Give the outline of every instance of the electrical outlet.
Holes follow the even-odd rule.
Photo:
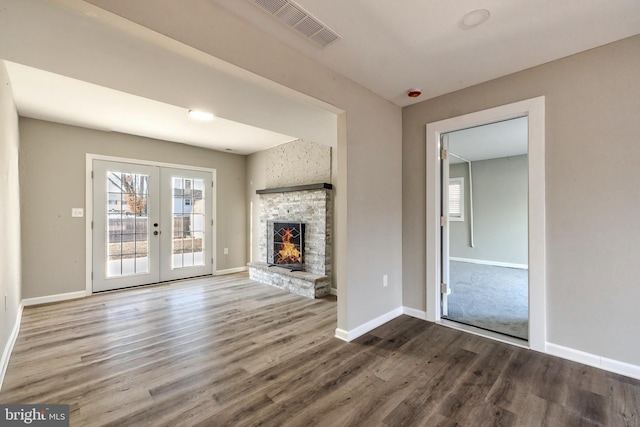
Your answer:
[[[229,250],[228,248],[224,248],[224,254],[227,255],[229,254]]]
[[[387,287],[388,285],[388,276],[389,275],[385,274],[383,276],[383,287]]]
[[[84,212],[83,208],[72,208],[72,214],[71,212],[72,217],[80,217],[80,218],[84,216]]]

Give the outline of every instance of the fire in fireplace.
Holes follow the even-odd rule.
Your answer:
[[[304,224],[299,222],[285,222],[273,221],[272,234],[272,239],[273,243],[270,250],[268,262],[272,265],[291,269],[292,270],[303,270],[304,258],[303,254],[304,250]]]

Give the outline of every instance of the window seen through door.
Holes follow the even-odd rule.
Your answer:
[[[448,216],[451,221],[464,221],[464,178],[461,177],[457,178],[449,178],[448,195]]]

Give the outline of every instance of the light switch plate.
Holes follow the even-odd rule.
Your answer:
[[[72,208],[72,214],[71,212],[72,217],[83,217],[84,215],[84,209],[82,208]]]

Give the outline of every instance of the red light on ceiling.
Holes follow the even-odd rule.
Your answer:
[[[407,94],[409,96],[407,97],[415,98],[420,96],[422,92],[421,91],[420,89],[410,89]]]

